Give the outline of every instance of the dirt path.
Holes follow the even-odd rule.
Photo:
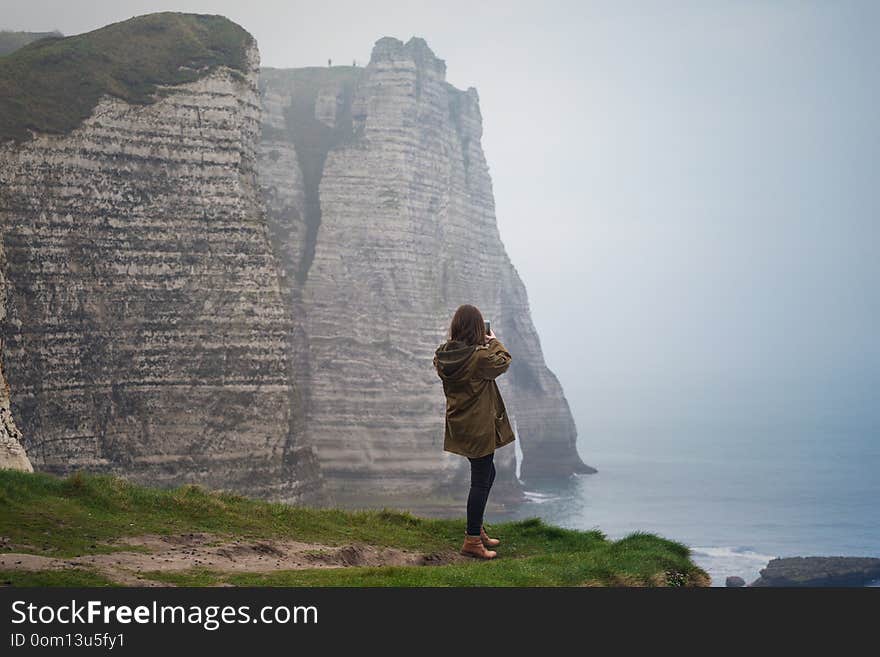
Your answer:
[[[139,550],[80,556],[67,559],[20,553],[0,553],[0,569],[17,570],[58,570],[84,567],[92,569],[119,584],[131,586],[164,586],[168,584],[144,578],[140,573],[154,571],[171,572],[200,567],[216,571],[232,573],[361,566],[430,566],[467,560],[455,551],[426,554],[360,544],[333,546],[285,540],[224,540],[208,534],[194,533],[167,536],[147,535],[122,539],[115,545],[127,545]]]

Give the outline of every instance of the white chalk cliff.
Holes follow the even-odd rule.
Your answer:
[[[301,319],[296,367],[304,398],[306,443],[313,445],[326,478],[335,489],[407,494],[449,484],[462,475],[463,458],[442,452],[445,400],[431,361],[456,307],[464,302],[478,305],[513,355],[513,366],[499,382],[516,423],[523,455],[522,476],[527,479],[551,478],[592,471],[576,453],[574,423],[558,380],[546,366],[530,315],[526,290],[505,251],[497,225],[490,176],[481,146],[482,122],[476,89],[458,90],[445,81],[445,65],[421,39],[383,38],[376,43],[369,66],[263,70],[260,87],[265,116],[258,166],[273,240],[285,270],[285,289],[294,318]],[[504,480],[514,479],[514,449],[498,451]]]
[[[3,345],[2,337],[0,337],[0,469],[10,469],[31,472],[33,468],[22,445],[22,435],[16,425],[10,409],[10,388],[4,376],[2,359]],[[6,283],[4,274],[5,266],[5,256],[1,239],[0,241],[0,324],[5,318]]]
[[[256,183],[256,149],[260,128],[258,93],[259,53],[251,39],[242,71],[221,66],[192,82],[166,87],[153,104],[132,104],[106,94],[88,118],[68,134],[36,134],[27,141],[0,144],[0,229],[6,253],[6,281],[4,370],[11,387],[13,413],[32,463],[39,470],[64,473],[77,469],[110,472],[153,485],[193,483],[284,500],[298,501],[320,485],[313,453],[296,442],[296,397],[288,356],[291,325],[281,297],[278,269],[269,241]]]
[[[209,66],[186,82],[164,85],[149,102],[131,102],[106,92],[85,118],[66,129],[36,131],[21,122],[0,145],[0,466],[65,473],[80,469],[118,474],[142,483],[165,486],[192,483],[293,502],[444,499],[452,489],[460,493],[467,465],[463,458],[442,451],[445,399],[431,360],[457,305],[478,305],[513,355],[513,366],[499,381],[523,452],[522,477],[530,481],[592,471],[577,454],[575,426],[562,389],[543,359],[524,287],[501,242],[486,159],[481,148],[482,119],[476,90],[459,91],[445,81],[445,65],[422,40],[379,39],[368,66],[260,70],[257,46],[247,33],[242,64]],[[114,33],[180,29],[224,55],[243,31],[222,18],[164,13],[105,27],[96,43],[113,44]],[[498,488],[515,500],[521,493],[513,447],[498,451]]]

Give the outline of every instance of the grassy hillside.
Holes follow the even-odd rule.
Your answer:
[[[0,56],[10,53],[22,47],[27,44],[40,39],[50,37],[56,38],[64,36],[59,32],[29,32],[2,30],[0,33]]]
[[[221,16],[169,13],[145,15],[110,25],[88,33],[57,39],[45,39],[28,44],[0,58],[0,141],[27,139],[29,129],[53,133],[68,133],[91,113],[101,95],[109,94],[133,103],[153,103],[157,85],[179,84],[192,81],[220,65],[243,71],[246,67],[246,49],[253,39],[244,29]]]
[[[127,554],[148,564],[138,568],[136,583],[267,585],[302,586],[440,586],[707,585],[708,577],[690,560],[688,547],[653,535],[637,533],[618,541],[608,541],[600,532],[560,529],[535,519],[492,525],[491,531],[503,540],[497,560],[485,562],[458,556],[465,520],[425,519],[400,511],[347,511],[274,504],[188,486],[172,490],[145,489],[114,477],[79,475],[65,478],[0,470],[0,567],[0,583],[19,585],[111,585],[121,580],[85,563],[108,563]],[[267,555],[279,554],[284,545],[316,546],[313,557],[317,565],[335,545],[351,550],[368,545],[370,550],[394,550],[399,554],[427,554],[426,565],[334,566],[274,567],[274,556],[247,570],[224,570],[193,557],[193,563],[171,570],[160,568],[166,560],[150,547],[165,537],[201,535],[204,545],[219,545],[217,553],[255,543]],[[153,536],[154,543],[146,541],[133,548],[132,537]],[[40,568],[21,566],[24,562],[44,564]]]

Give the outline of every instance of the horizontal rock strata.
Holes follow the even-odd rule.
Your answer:
[[[273,240],[285,271],[285,290],[295,317],[303,318],[296,358],[303,388],[307,442],[314,444],[325,476],[338,490],[393,495],[459,485],[466,477],[463,458],[442,452],[444,397],[430,360],[456,307],[463,302],[479,305],[515,358],[513,367],[499,382],[518,431],[524,457],[521,473],[528,479],[591,471],[576,454],[574,422],[558,381],[546,367],[530,316],[526,292],[504,249],[497,226],[490,177],[481,146],[482,123],[476,90],[459,91],[445,81],[445,66],[419,38],[405,44],[391,37],[378,40],[367,68],[263,69],[260,95],[265,112],[258,167]],[[498,451],[499,483],[515,486],[513,449]]]
[[[491,182],[481,145],[482,121],[476,90],[460,91],[445,81],[446,68],[422,40],[379,39],[368,66],[264,70],[258,87],[258,52],[250,41],[243,64],[217,64],[223,34],[240,34],[217,20],[170,14],[153,16],[139,27],[125,22],[127,34],[196,22],[215,63],[159,88],[151,103],[103,95],[85,121],[68,131],[27,133],[21,126],[6,126],[17,138],[0,144],[0,229],[4,251],[3,372],[0,401],[2,458],[25,467],[24,447],[35,468],[63,474],[79,468],[116,473],[153,486],[194,483],[282,500],[315,502],[325,480],[332,501],[369,498],[439,500],[461,492],[468,474],[466,461],[442,450],[444,399],[431,359],[458,304],[477,304],[515,357],[509,372],[499,380],[522,450],[521,476],[528,481],[592,471],[577,455],[575,425],[559,383],[544,362],[523,284],[503,247],[496,220]],[[494,499],[522,499],[513,449],[500,450]]]
[[[298,500],[318,486],[318,471],[310,450],[297,441],[296,394],[289,357],[291,322],[281,297],[281,285],[256,187],[255,150],[261,124],[257,85],[259,55],[254,43],[248,51],[248,71],[220,67],[194,82],[164,88],[158,102],[135,106],[106,95],[83,124],[66,135],[37,134],[27,142],[0,146],[0,223],[8,262],[4,365],[14,393],[12,407],[35,467],[61,474],[78,468],[119,473],[144,483],[168,485],[190,482],[280,499]]]

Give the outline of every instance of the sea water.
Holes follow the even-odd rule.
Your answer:
[[[585,439],[579,450],[585,461],[600,470],[597,474],[576,476],[552,486],[527,486],[530,501],[515,512],[517,517],[537,516],[565,528],[598,529],[614,540],[636,531],[651,532],[689,545],[695,562],[710,574],[714,586],[724,586],[727,576],[736,575],[751,583],[775,556],[814,556],[831,555],[880,557],[880,439],[867,433],[830,433],[792,436],[754,435],[712,437],[664,435],[647,441],[640,435],[623,436],[591,446]]]

